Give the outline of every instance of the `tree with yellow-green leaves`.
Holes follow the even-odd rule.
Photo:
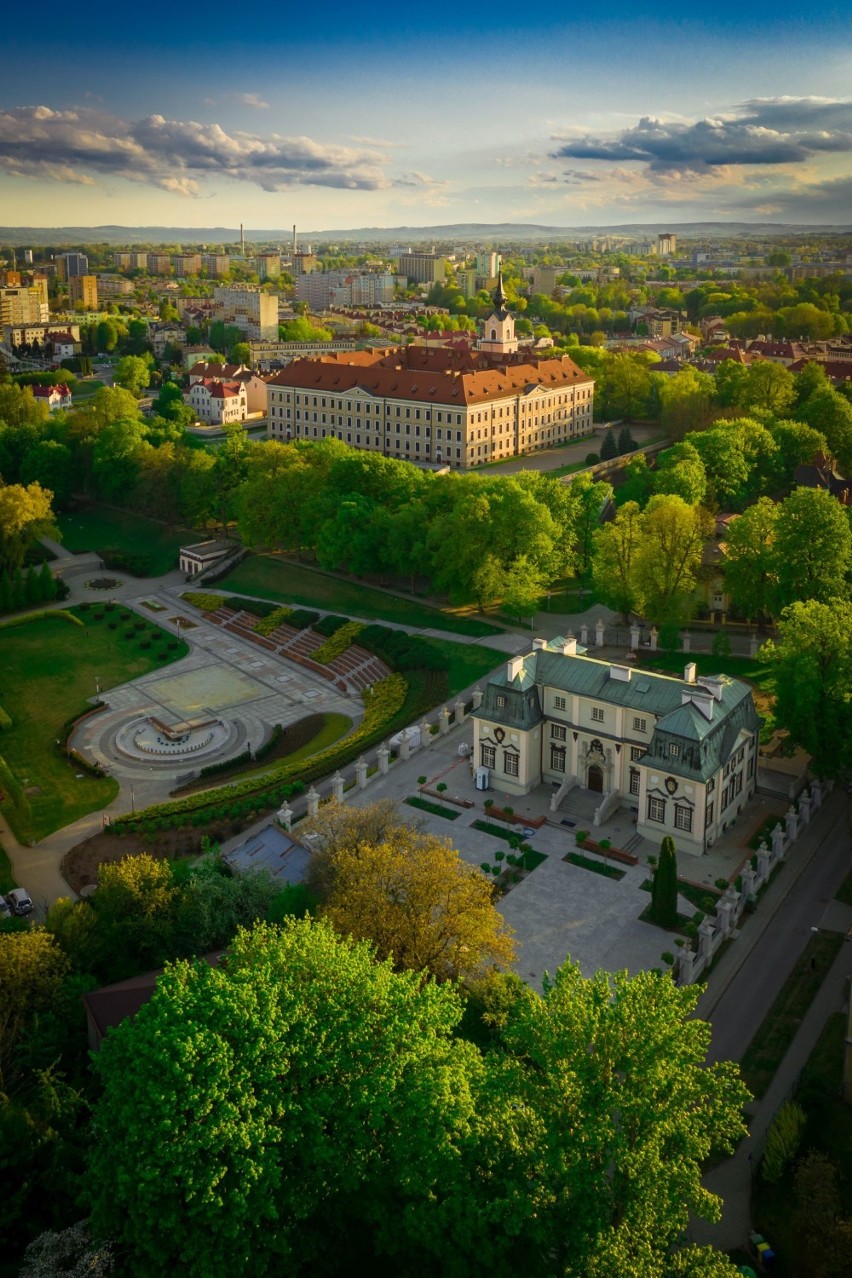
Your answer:
[[[59,536],[54,524],[52,505],[53,494],[36,482],[25,486],[18,484],[4,484],[0,483],[0,569],[10,573],[22,566],[28,548],[42,535]]]

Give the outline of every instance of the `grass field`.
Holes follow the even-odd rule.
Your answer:
[[[189,651],[184,643],[170,650],[156,638],[165,634],[150,621],[130,639],[124,636],[128,627],[120,622],[123,610],[117,606],[109,613],[99,605],[87,610],[71,610],[85,622],[81,628],[60,617],[50,615],[3,630],[2,698],[4,707],[13,720],[12,727],[0,733],[0,753],[20,791],[20,797],[9,793],[8,782],[0,781],[5,797],[0,807],[19,841],[37,840],[90,812],[101,809],[117,795],[119,785],[110,777],[98,778],[84,773],[55,746],[66,721],[87,710],[87,700],[96,696],[96,680],[103,690],[164,666]],[[151,648],[141,649],[141,642],[151,642]],[[119,621],[115,629],[108,628],[112,620]]]
[[[501,628],[457,614],[432,608],[418,602],[377,590],[353,580],[342,580],[275,556],[250,555],[218,584],[215,589],[257,596],[280,602],[320,608],[370,620],[398,622],[416,627],[431,628],[477,637],[503,633]]]
[[[148,560],[148,575],[158,576],[178,567],[178,548],[189,541],[197,540],[197,535],[188,530],[167,529],[161,525],[131,513],[93,507],[59,515],[57,519],[64,547],[72,553],[93,552],[103,555],[106,551],[116,551],[133,556],[144,555]]]
[[[100,389],[104,386],[104,382],[97,379],[91,379],[93,380],[79,381],[76,388],[73,393],[73,399],[75,403],[91,397]]]
[[[449,695],[454,696],[478,680],[482,679],[506,660],[506,654],[498,650],[482,646],[467,646],[453,641],[430,637],[422,641],[432,649],[440,653],[446,664],[449,686]]]
[[[812,935],[804,951],[754,1036],[741,1060],[742,1074],[748,1087],[758,1099],[763,1096],[793,1039],[805,1014],[844,941],[839,933],[821,932]]]

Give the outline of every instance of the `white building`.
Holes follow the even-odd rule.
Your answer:
[[[247,397],[245,384],[235,381],[222,381],[206,378],[195,382],[184,394],[184,400],[192,408],[197,420],[209,425],[226,425],[231,423],[245,421],[247,416]]]
[[[279,307],[278,297],[250,287],[234,288],[222,286],[214,288],[214,301],[217,317],[226,324],[239,328],[247,340],[278,339]]]
[[[64,383],[50,386],[36,386],[30,387],[37,402],[46,404],[50,412],[71,408],[73,403],[72,394],[68,386]]]
[[[604,818],[624,803],[637,811],[637,833],[657,843],[670,834],[680,850],[696,855],[703,854],[735,819],[756,787],[759,727],[750,685],[727,676],[697,677],[695,664],[686,664],[683,679],[588,657],[572,639],[535,640],[532,652],[512,658],[487,684],[481,706],[474,713],[474,760],[488,769],[495,789],[519,796],[542,784],[554,787],[556,807],[574,786],[600,794]]]

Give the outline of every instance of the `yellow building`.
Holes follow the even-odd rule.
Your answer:
[[[80,305],[87,310],[96,310],[98,306],[98,299],[97,278],[93,275],[84,275],[80,276],[72,276],[69,280],[69,301],[72,306]]]

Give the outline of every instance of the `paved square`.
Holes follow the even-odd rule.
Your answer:
[[[164,706],[176,712],[183,718],[207,709],[215,711],[243,704],[269,695],[268,689],[253,679],[230,667],[217,665],[200,669],[146,683],[146,691]]]

